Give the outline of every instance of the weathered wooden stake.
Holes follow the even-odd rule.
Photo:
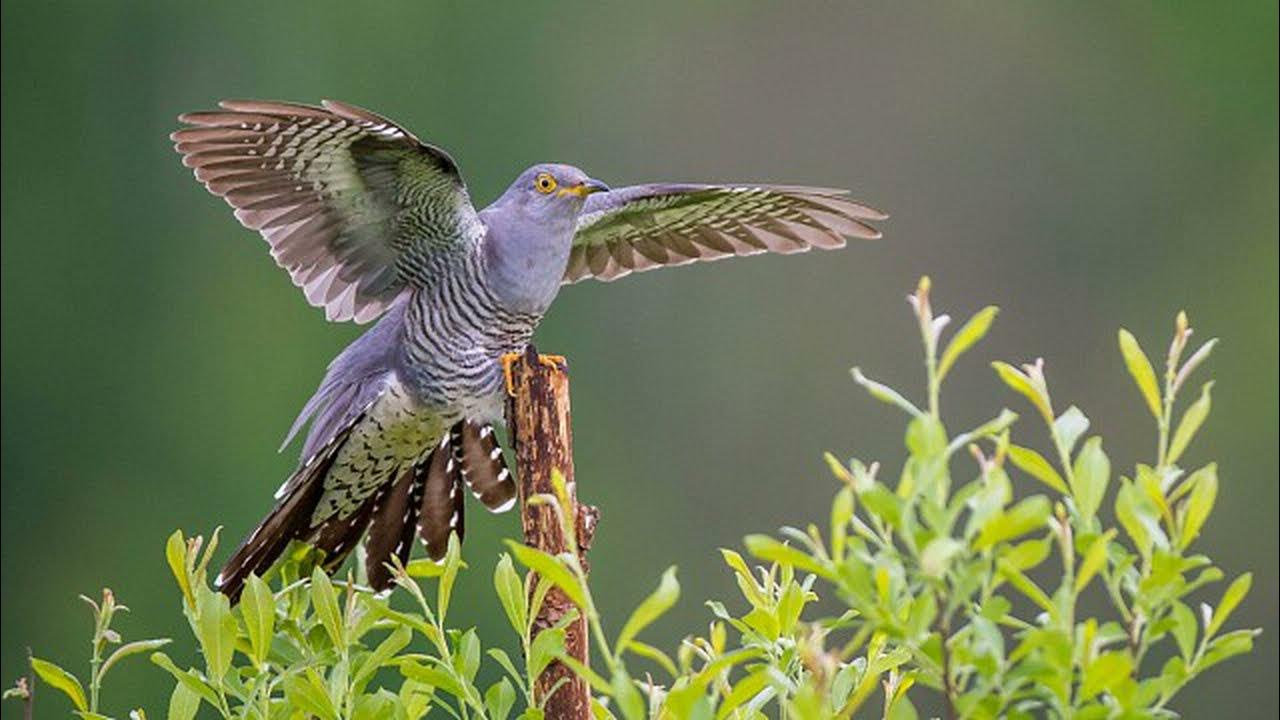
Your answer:
[[[585,569],[587,565],[585,554],[593,537],[599,512],[593,507],[578,504],[575,490],[567,367],[561,358],[539,355],[530,345],[524,355],[509,366],[512,393],[507,400],[507,417],[514,443],[524,540],[527,545],[554,555],[568,551],[572,547],[553,508],[545,504],[528,504],[528,498],[541,494],[553,495],[552,473],[558,469],[567,483],[570,510],[574,513],[579,559]],[[568,680],[546,700],[544,709],[548,720],[586,720],[591,719],[589,686],[561,663],[553,663],[535,682],[535,695],[540,701],[563,677]],[[576,607],[562,592],[553,588],[548,594],[534,623],[534,634],[555,625]],[[587,664],[589,656],[586,618],[579,611],[579,617],[566,628],[566,649],[577,661]]]

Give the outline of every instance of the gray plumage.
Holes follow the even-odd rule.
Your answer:
[[[606,281],[653,268],[765,252],[788,253],[843,246],[846,237],[879,238],[871,223],[887,217],[851,200],[841,190],[750,184],[650,184],[611,190],[574,167],[547,163],[527,169],[494,204],[476,212],[454,160],[383,117],[349,105],[326,101],[320,107],[264,101],[224,101],[219,110],[182,115],[186,127],[171,135],[184,162],[208,189],[231,204],[240,223],[264,236],[276,261],[330,321],[379,322],[333,360],[320,386],[289,431],[286,445],[309,423],[298,468],[278,491],[276,507],[230,558],[218,581],[224,592],[236,598],[248,573],[265,573],[292,539],[312,543],[325,553],[325,567],[334,571],[365,534],[370,583],[380,589],[391,583],[387,565],[393,555],[406,562],[416,534],[434,559],[442,556],[450,532],[463,533],[463,490],[469,490],[492,510],[512,505],[516,490],[493,431],[504,406],[502,355],[522,351],[562,285],[590,277]]]

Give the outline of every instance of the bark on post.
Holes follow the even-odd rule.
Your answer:
[[[530,345],[524,355],[509,366],[512,393],[507,400],[507,417],[514,444],[524,540],[527,545],[554,555],[567,551],[571,547],[553,508],[544,504],[530,505],[526,500],[536,494],[554,494],[552,472],[559,469],[566,481],[571,509],[576,518],[577,543],[583,568],[587,567],[585,555],[593,536],[598,512],[595,508],[578,504],[575,491],[567,368],[561,359],[550,356],[539,357],[535,349]],[[553,663],[535,682],[535,695],[540,700],[562,678],[569,678],[546,702],[544,707],[548,720],[587,720],[591,717],[589,685],[560,663]],[[563,593],[553,588],[548,594],[534,623],[534,634],[554,625],[576,607]],[[566,648],[571,656],[586,665],[589,657],[586,618],[579,612],[579,618],[567,627]]]

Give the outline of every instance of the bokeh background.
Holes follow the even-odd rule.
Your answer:
[[[901,451],[901,419],[854,388],[849,365],[919,393],[918,347],[904,298],[922,272],[934,276],[936,305],[963,316],[990,302],[1005,308],[987,342],[955,372],[943,402],[953,428],[1020,403],[996,384],[986,360],[1046,358],[1055,396],[1088,412],[1119,471],[1153,454],[1153,431],[1114,346],[1117,326],[1128,326],[1160,356],[1179,308],[1188,308],[1201,339],[1216,335],[1214,416],[1188,461],[1221,460],[1222,492],[1202,543],[1232,575],[1252,568],[1256,584],[1236,623],[1266,628],[1253,657],[1218,667],[1178,704],[1187,716],[1275,717],[1277,704],[1277,3],[1142,3],[608,4],[316,3],[101,3],[4,0],[3,7],[3,644],[4,683],[20,674],[26,646],[67,662],[87,654],[88,618],[77,596],[110,585],[134,612],[119,623],[126,635],[185,635],[161,546],[174,527],[197,533],[224,524],[232,544],[261,516],[295,456],[274,449],[327,363],[360,329],[325,323],[267,258],[263,244],[190,178],[166,140],[178,113],[230,97],[345,100],[381,111],[455,154],[479,203],[493,199],[519,170],[537,160],[569,161],[614,184],[666,179],[751,179],[839,186],[892,213],[884,240],[834,253],[722,263],[567,288],[538,334],[538,346],[572,359],[578,478],[583,496],[604,511],[594,559],[594,586],[614,626],[670,563],[679,563],[685,599],[651,638],[668,647],[709,618],[699,599],[734,593],[716,550],[750,533],[823,516],[834,488],[820,454],[896,459]],[[478,515],[470,524],[460,622],[481,624],[487,643],[505,642],[488,578],[500,539],[518,533],[516,517]],[[115,671],[104,701],[117,712],[134,703],[162,713],[170,681],[144,661]]]

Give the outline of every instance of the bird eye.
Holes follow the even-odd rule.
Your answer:
[[[541,173],[537,175],[534,183],[535,187],[540,193],[547,194],[555,190],[557,186],[556,180],[548,173]]]

